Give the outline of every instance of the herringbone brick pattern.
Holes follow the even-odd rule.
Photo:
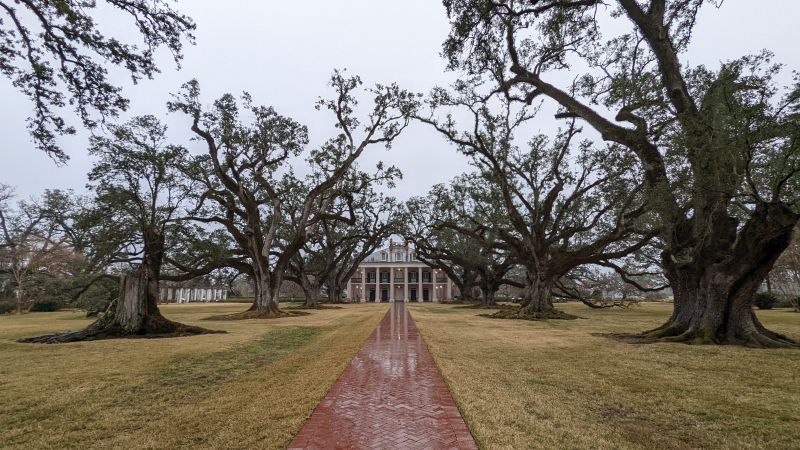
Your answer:
[[[473,449],[477,448],[412,319],[402,303],[396,302],[342,375],[315,410],[291,443],[288,449]]]

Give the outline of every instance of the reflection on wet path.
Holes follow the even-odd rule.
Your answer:
[[[475,449],[475,444],[414,323],[402,302],[395,302],[339,379],[330,390],[290,445],[289,449],[356,448],[405,449]]]

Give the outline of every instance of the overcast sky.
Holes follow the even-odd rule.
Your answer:
[[[366,84],[395,82],[410,90],[426,92],[435,85],[449,85],[455,74],[445,72],[439,51],[449,29],[444,9],[438,0],[308,0],[304,1],[250,0],[182,0],[177,8],[197,21],[197,45],[186,48],[181,71],[177,71],[165,53],[162,73],[133,87],[123,76],[118,79],[132,103],[123,118],[149,113],[163,118],[177,141],[198,153],[198,144],[186,141],[188,123],[186,117],[166,114],[165,103],[185,80],[198,78],[206,104],[224,92],[249,91],[257,104],[266,104],[308,126],[315,144],[329,137],[331,116],[313,108],[317,97],[331,94],[325,85],[334,68],[345,68],[351,73],[360,75]],[[706,8],[699,21],[688,61],[716,67],[720,61],[768,48],[791,70],[800,70],[800,51],[796,50],[800,37],[797,20],[800,15],[800,0],[726,0],[721,10]],[[45,188],[71,188],[82,192],[91,161],[86,152],[87,133],[61,140],[71,158],[67,166],[59,166],[33,147],[24,124],[32,105],[2,77],[0,81],[0,127],[3,145],[0,149],[0,181],[15,186],[21,198],[40,194]],[[427,128],[417,124],[400,137],[390,151],[375,147],[362,157],[361,167],[372,167],[378,159],[399,167],[405,175],[393,194],[402,199],[424,193],[434,184],[445,181],[468,169],[467,160]],[[541,121],[542,132],[552,132],[552,121]],[[106,18],[102,13],[97,19],[101,24]]]

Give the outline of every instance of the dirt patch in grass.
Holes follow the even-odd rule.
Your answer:
[[[460,309],[471,309],[486,310],[509,309],[517,309],[520,307],[517,305],[505,304],[485,305],[479,303],[475,304],[469,304],[465,305],[455,306],[455,308]]]
[[[338,309],[342,309],[342,306],[320,304],[313,306],[298,305],[285,307],[285,309],[292,310],[323,310]]]
[[[276,312],[274,311],[264,310],[246,311],[229,314],[216,315],[208,317],[204,320],[215,321],[228,321],[237,320],[260,319],[277,319],[281,318],[302,316],[310,314],[310,313],[302,311],[292,310],[298,308],[287,307]]]
[[[217,322],[216,326],[228,333],[153,340],[113,340],[73,343],[54,346],[36,346],[14,343],[14,339],[74,328],[77,321],[70,312],[28,314],[0,318],[0,448],[285,448],[385,313],[388,305],[349,305],[341,309],[320,311],[312,315],[287,317],[280,321],[245,321]],[[197,326],[207,316],[240,312],[242,304],[162,305],[162,312],[170,319]]]
[[[549,320],[553,319],[562,320],[573,320],[581,317],[555,309],[544,313],[533,313],[522,307],[517,306],[507,305],[509,308],[502,308],[501,310],[491,314],[480,314],[480,316],[495,319],[506,319],[529,320],[537,321],[542,320]]]
[[[644,303],[638,308],[596,310],[577,303],[558,304],[559,309],[587,320],[488,320],[467,309],[435,304],[410,305],[411,313],[480,448],[593,448],[597,449],[692,448],[796,448],[800,438],[800,349],[753,349],[728,346],[691,346],[667,343],[633,345],[606,337],[610,334],[634,333],[657,327],[670,317],[671,304]],[[800,339],[800,315],[784,310],[756,311],[760,320],[771,330]]]

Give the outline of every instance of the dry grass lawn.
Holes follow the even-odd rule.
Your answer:
[[[0,316],[0,448],[284,448],[386,312],[388,305],[348,305],[342,309],[318,310],[307,316],[268,320],[208,322],[200,319],[216,314],[233,313],[247,307],[241,304],[166,305],[161,309],[169,319],[229,332],[221,334],[165,339],[127,339],[53,345],[17,344],[16,338],[79,328],[91,322],[78,312],[34,313],[21,316]]]
[[[580,304],[559,305],[561,309],[586,319],[538,322],[490,319],[476,316],[480,311],[443,305],[415,304],[410,309],[470,428],[482,448],[633,449],[670,448],[800,448],[800,350],[767,350],[675,344],[633,345],[606,338],[602,334],[639,332],[659,325],[668,318],[672,305],[647,304],[628,310],[591,310]],[[800,340],[800,314],[786,310],[758,311],[759,318],[770,328]]]

